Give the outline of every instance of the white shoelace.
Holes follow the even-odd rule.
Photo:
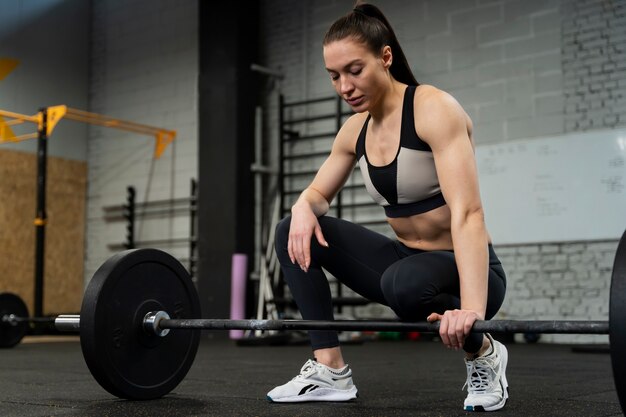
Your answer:
[[[496,374],[496,373],[491,362],[485,358],[477,358],[468,363],[470,364],[466,381],[462,388],[462,391],[467,385],[469,393],[483,393],[490,388],[492,383],[491,374]]]
[[[302,367],[299,374],[293,379],[306,378],[307,378],[316,372],[316,367],[317,363],[312,360],[309,359]]]

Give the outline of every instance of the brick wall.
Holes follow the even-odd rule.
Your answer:
[[[562,41],[563,88],[565,99],[565,125],[567,131],[576,131],[614,127],[626,124],[626,21],[626,3],[618,1],[571,0],[563,2]]]
[[[608,319],[610,280],[617,242],[576,242],[572,243],[513,246],[502,246],[495,249],[506,268],[508,276],[507,296],[498,317],[510,319],[535,319],[556,320],[560,319],[583,320],[604,320]],[[578,342],[585,343],[606,341],[606,336],[582,335],[541,335],[544,341]]]
[[[522,138],[539,138],[576,131],[623,126],[626,122],[622,117],[625,91],[624,2],[593,0],[563,0],[529,1],[517,0],[397,1],[376,1],[394,27],[419,82],[435,85],[453,94],[469,113],[475,124],[476,144],[499,143]],[[565,242],[518,246],[496,246],[509,277],[508,294],[500,316],[520,319],[547,318],[606,319],[608,314],[608,287],[617,241],[598,242]],[[261,44],[263,65],[285,70],[286,78],[279,88],[288,100],[294,101],[334,94],[321,58],[321,37],[334,19],[350,10],[353,1],[326,1],[292,2],[285,0],[264,0]],[[277,149],[275,89],[266,103],[266,136],[269,149]],[[543,341],[595,342],[607,340],[605,336],[545,335]],[[376,306],[357,310],[358,315],[388,315],[389,311]]]
[[[89,174],[86,275],[87,281],[99,265],[116,250],[109,247],[125,240],[124,222],[105,222],[103,207],[125,203],[126,187],[131,184],[137,188],[137,202],[187,197],[191,178],[197,178],[197,83],[198,65],[197,2],[180,2],[139,0],[131,2],[119,0],[93,2],[90,107],[92,111],[127,120],[177,131],[177,138],[158,161],[153,159],[154,138],[100,127],[90,127],[88,152]],[[137,219],[136,240],[180,238],[189,236],[189,219],[186,213],[173,216],[167,215]],[[187,244],[159,246],[180,258],[187,257]]]

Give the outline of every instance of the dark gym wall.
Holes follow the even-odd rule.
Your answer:
[[[253,161],[254,119],[254,110],[256,102],[256,82],[249,66],[255,61],[257,50],[258,6],[256,1],[243,4],[236,2],[215,2],[201,1],[200,6],[199,41],[199,157],[198,282],[203,318],[227,318],[230,310],[230,285],[231,259],[233,253],[244,253],[251,257],[253,249],[253,178],[249,168]]]
[[[89,107],[91,111],[134,122],[176,131],[176,138],[156,161],[153,157],[155,139],[151,136],[93,126],[89,126],[89,178],[87,240],[88,255],[85,260],[85,280],[89,281],[97,269],[118,250],[119,244],[125,240],[126,226],[124,221],[111,221],[104,214],[103,207],[124,204],[126,197],[126,190],[129,185],[135,186],[137,203],[163,201],[171,208],[179,206],[190,194],[190,179],[197,179],[198,141],[198,0],[179,1],[161,0],[98,0],[91,2],[92,16],[91,53],[89,61],[90,83]],[[189,214],[186,210],[171,209],[145,216],[138,211],[136,219],[135,240],[144,246],[156,246],[183,261],[186,267],[189,254],[188,239],[190,232]]]
[[[80,109],[88,110],[89,86],[89,61],[91,22],[91,2],[82,0],[12,0],[0,2],[0,109],[28,115],[36,114],[41,107],[63,104]],[[53,314],[79,312],[83,291],[85,238],[88,129],[86,124],[62,119],[48,139],[47,192],[47,222],[46,228],[43,297],[42,314]],[[36,156],[37,140],[30,139],[19,142],[4,142],[0,146],[0,245],[3,254],[0,258],[0,292],[8,291],[17,293],[28,304],[31,315],[37,313],[33,307],[33,290],[35,283],[35,233],[37,166]],[[6,139],[37,132],[37,127],[33,122],[7,127],[4,134]],[[0,128],[12,119],[0,116]]]
[[[0,109],[30,115],[37,113],[41,107],[63,104],[79,109],[87,110],[89,90],[89,63],[91,2],[82,0],[13,0],[0,2]],[[87,160],[87,125],[63,119],[55,128],[48,145],[49,156],[82,161]],[[12,149],[30,152],[37,152],[37,140],[27,140],[22,142],[2,144],[2,149]],[[36,132],[34,124],[28,123],[21,126],[13,126],[13,133],[17,135]],[[18,64],[8,72],[5,66],[8,60]],[[4,122],[0,116],[0,125]]]

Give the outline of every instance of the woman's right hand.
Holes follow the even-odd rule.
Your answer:
[[[321,246],[328,247],[317,218],[311,209],[308,205],[293,205],[288,244],[288,252],[292,263],[297,263],[304,272],[307,272],[311,261],[311,252],[310,248],[313,234]]]

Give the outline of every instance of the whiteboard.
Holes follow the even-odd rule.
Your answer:
[[[512,244],[611,239],[619,239],[626,228],[626,129],[567,134],[560,136],[518,140],[497,144],[477,145],[476,154],[482,200],[488,229],[494,244]]]

